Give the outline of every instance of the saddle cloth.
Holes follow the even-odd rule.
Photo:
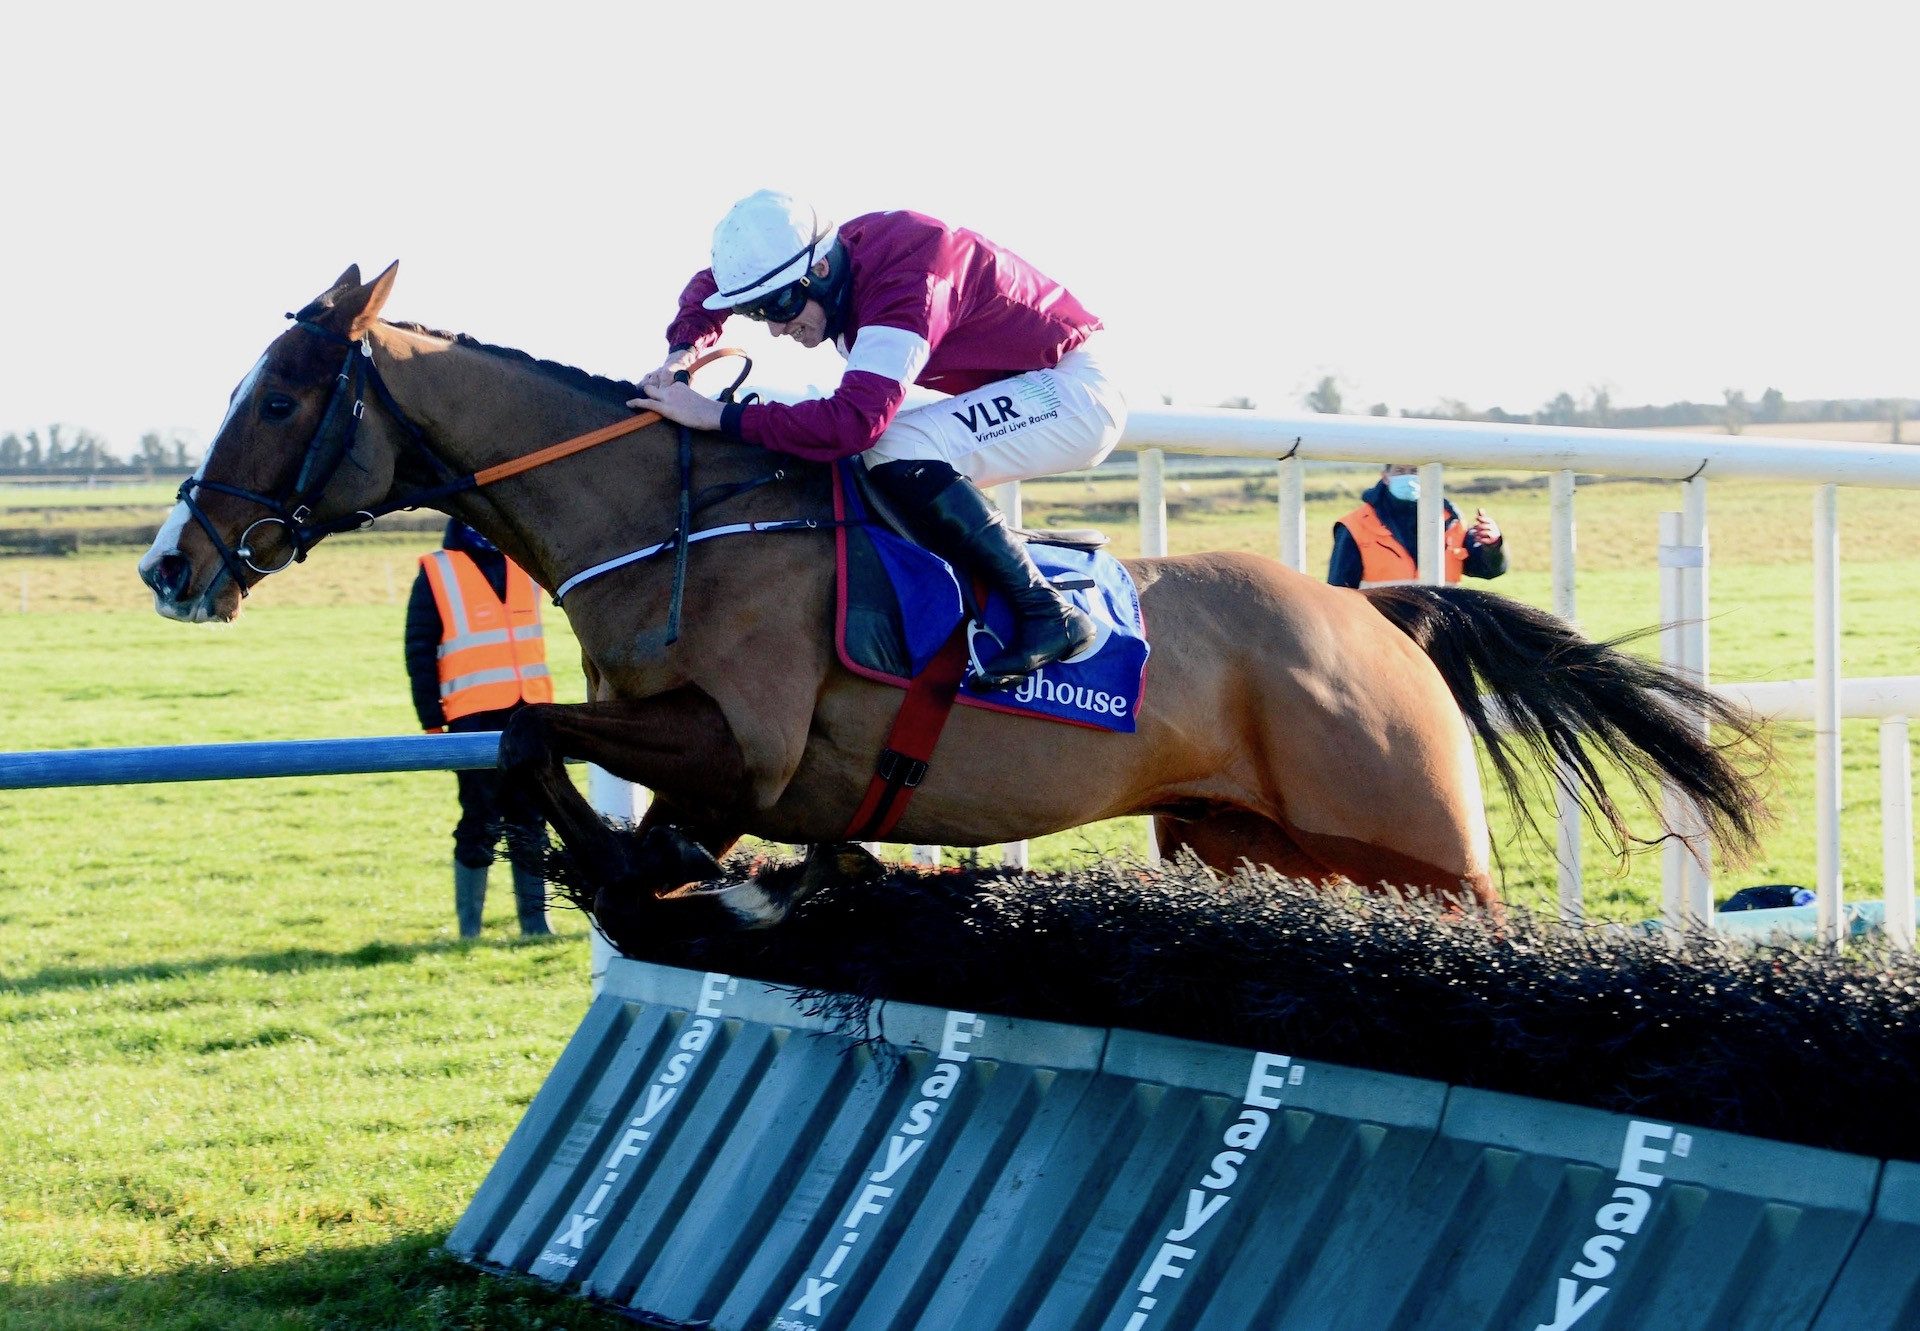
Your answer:
[[[903,688],[930,662],[966,616],[978,659],[990,659],[1010,633],[1014,615],[1002,594],[989,591],[983,613],[945,561],[882,526],[863,499],[850,462],[838,463],[835,491],[837,578],[835,646],[843,666],[865,677]],[[1074,658],[1045,666],[1009,690],[983,693],[964,681],[955,700],[964,705],[1125,733],[1134,733],[1149,651],[1137,590],[1124,565],[1107,553],[1033,543],[1029,549],[1037,565],[1073,604],[1091,616],[1100,630],[1094,645]]]

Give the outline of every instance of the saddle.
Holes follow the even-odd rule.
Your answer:
[[[836,583],[835,649],[845,667],[867,678],[904,688],[928,670],[962,625],[968,626],[966,650],[988,649],[1012,630],[1012,611],[998,592],[988,593],[919,545],[895,515],[883,512],[858,463],[841,463],[836,484]],[[1074,659],[1048,665],[1010,691],[979,692],[968,679],[957,683],[958,704],[1121,732],[1133,731],[1148,648],[1136,590],[1124,566],[1098,546],[1100,533],[1074,533],[1070,544],[1056,532],[1036,533],[1035,563],[1062,594],[1095,620],[1100,633],[1095,645]]]

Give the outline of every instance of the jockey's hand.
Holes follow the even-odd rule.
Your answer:
[[[1486,547],[1498,544],[1502,538],[1500,530],[1483,508],[1478,508],[1472,525],[1469,530],[1469,535],[1477,546]]]
[[[640,382],[641,389],[650,396],[658,396],[661,389],[671,384],[676,373],[690,371],[699,354],[696,349],[688,348],[671,352],[658,368],[645,375]]]
[[[720,428],[724,407],[722,403],[706,396],[686,384],[667,382],[658,386],[653,383],[654,375],[649,375],[642,383],[643,396],[628,401],[627,406],[637,410],[651,410],[668,420],[699,430],[716,431]]]

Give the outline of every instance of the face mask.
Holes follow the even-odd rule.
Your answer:
[[[1418,476],[1413,474],[1397,474],[1387,478],[1387,489],[1394,498],[1404,501],[1417,501],[1420,493],[1420,481]]]

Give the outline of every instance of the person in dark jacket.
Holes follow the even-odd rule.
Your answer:
[[[1336,522],[1327,582],[1334,585],[1355,588],[1417,581],[1418,468],[1391,464],[1384,466],[1380,481],[1362,494],[1362,505]],[[1451,501],[1444,504],[1443,556],[1447,583],[1457,583],[1463,575],[1486,579],[1502,576],[1508,567],[1502,532],[1483,509],[1477,509],[1474,523],[1466,526]]]
[[[538,590],[529,577],[478,531],[450,520],[440,550],[422,556],[406,612],[405,656],[414,704],[422,730],[464,732],[500,730],[515,711],[529,703],[552,701],[552,689],[545,662]],[[462,939],[480,934],[489,868],[500,840],[509,828],[536,839],[544,837],[544,822],[537,810],[505,795],[498,771],[485,769],[456,772],[461,813],[453,831],[456,920]],[[548,935],[545,884],[539,875],[513,867],[517,913],[522,935]]]

